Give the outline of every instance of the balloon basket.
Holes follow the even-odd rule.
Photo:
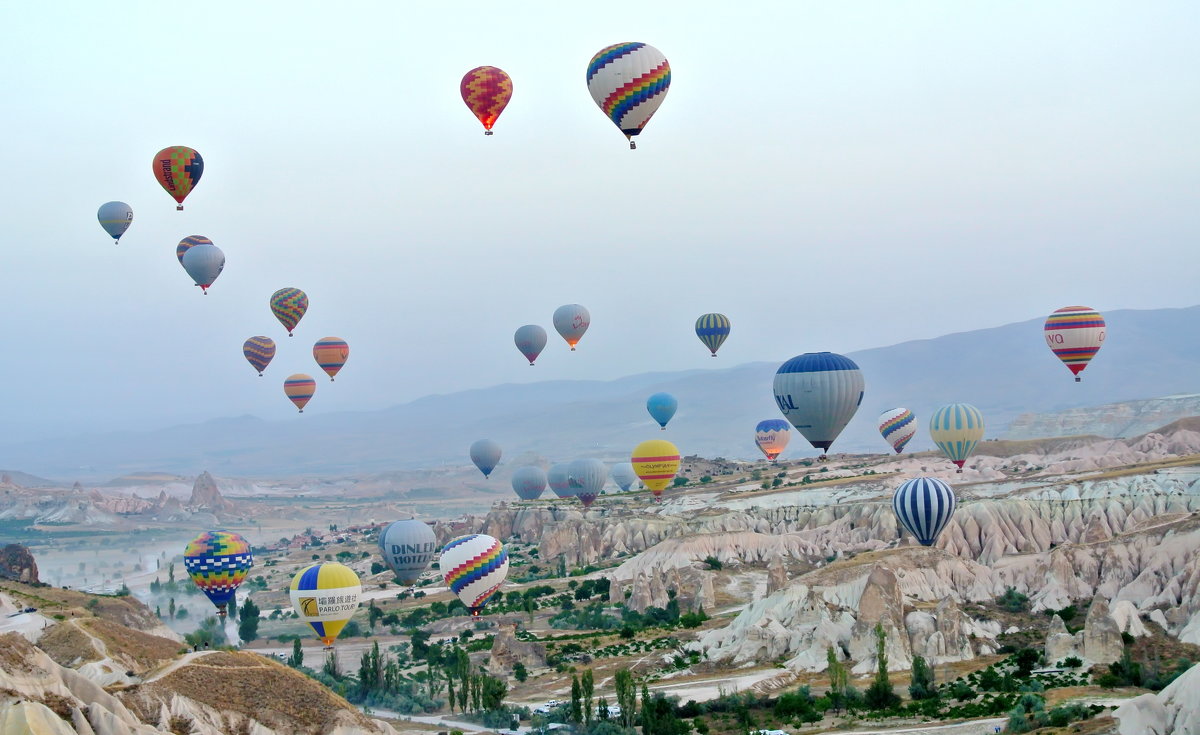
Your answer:
[[[177,211],[183,211],[184,208],[182,204],[178,204],[180,205],[177,205]]]
[[[1076,376],[1074,381],[1078,383],[1081,382],[1081,378],[1080,376]]]
[[[632,150],[636,150],[636,142],[632,140],[629,141],[630,145],[630,149]]]
[[[570,351],[576,351],[576,349],[573,345],[570,349]]]
[[[484,132],[485,136],[491,136],[493,135],[493,131],[489,130],[487,130]]]

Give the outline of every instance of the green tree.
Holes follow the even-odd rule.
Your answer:
[[[537,604],[536,599],[532,596],[524,596],[522,599],[522,605],[523,609],[527,614],[529,618],[529,623],[532,627],[534,620],[534,614],[537,608]]]
[[[938,691],[934,679],[933,672],[931,668],[923,657],[918,655],[913,657],[911,673],[911,682],[909,686],[909,692],[912,699],[919,700],[938,698]]]
[[[865,701],[867,706],[874,710],[889,709],[899,704],[900,698],[895,693],[891,684],[887,667],[888,658],[886,652],[886,634],[880,622],[875,625],[875,633],[877,641],[876,650],[878,665],[877,672],[874,680],[865,693]]]
[[[291,656],[287,660],[287,665],[293,668],[298,668],[302,666],[304,658],[301,642],[299,638],[298,638],[293,641],[293,648]]]
[[[238,636],[244,641],[249,642],[258,639],[258,627],[260,620],[260,610],[251,599],[247,597],[240,609],[240,615],[238,627]]]
[[[570,721],[574,723],[579,724],[583,722],[582,702],[581,701],[582,693],[581,684],[577,675],[572,675],[571,694],[571,700],[568,713]]]
[[[615,685],[617,704],[621,711],[619,723],[622,727],[630,728],[636,723],[636,711],[637,693],[631,672],[627,669],[623,668],[617,671],[615,675]]]
[[[846,667],[839,659],[833,646],[828,646],[827,651],[827,661],[830,684],[827,696],[835,711],[839,711],[845,703],[848,680],[848,671]]]
[[[585,721],[585,725],[590,726],[593,718],[594,709],[593,705],[594,697],[594,677],[592,669],[587,669],[583,674],[581,678],[581,684],[582,702]]]
[[[1029,598],[1012,587],[1007,587],[1004,594],[997,601],[998,605],[1003,609],[1010,612],[1025,612],[1028,608]]]
[[[486,675],[481,678],[480,695],[480,701],[483,710],[491,712],[502,710],[504,706],[503,701],[508,692],[508,688],[504,681],[498,678]]]
[[[169,616],[173,621],[176,617],[177,610],[175,600],[172,596],[169,601],[169,605],[168,610]]]
[[[341,679],[342,674],[340,668],[340,666],[336,652],[336,649],[330,649],[327,653],[324,663],[323,670],[326,675],[334,679]]]
[[[681,476],[676,476],[672,481],[673,487],[682,487],[687,485],[689,481],[689,478]]]
[[[360,689],[364,694],[372,692],[381,688],[383,681],[383,664],[380,654],[378,641],[375,640],[371,649],[363,653],[360,659],[360,665],[358,675]]]
[[[518,661],[513,664],[512,671],[514,677],[517,681],[522,683],[526,681],[528,677],[527,669],[523,663]]]

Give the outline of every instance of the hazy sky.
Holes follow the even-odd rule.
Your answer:
[[[495,2],[406,2],[8,3],[0,29],[5,107],[0,165],[6,222],[4,408],[0,421],[8,440],[78,429],[139,428],[245,413],[280,419],[295,413],[280,386],[290,372],[310,372],[322,380],[308,412],[384,407],[431,393],[534,379],[611,378],[642,371],[725,366],[819,350],[846,351],[1031,318],[1075,302],[1107,310],[1196,304],[1200,105],[1200,4],[1182,2],[659,2],[631,6]],[[583,76],[592,53],[609,44],[636,39],[659,47],[673,67],[671,92],[633,151],[591,100]],[[511,342],[516,326],[549,322],[556,306],[574,301],[591,308],[592,328],[573,355],[555,335],[535,369],[527,366]],[[461,74],[484,63],[510,72],[516,93],[488,138],[458,97]],[[150,174],[153,153],[179,143],[201,152],[206,172],[180,214]],[[226,270],[204,298],[174,258],[179,238],[206,234],[227,254]],[[268,295],[284,285],[306,289],[312,308],[290,341],[267,308]],[[332,386],[311,361],[311,345],[324,335],[347,338],[353,354]],[[692,333],[695,317],[709,310],[729,315],[734,333],[714,361]],[[94,210],[112,198],[132,204],[135,223],[117,247],[98,226]],[[260,380],[239,354],[244,338],[271,335],[282,348]]]

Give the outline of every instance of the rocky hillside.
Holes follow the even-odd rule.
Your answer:
[[[1004,438],[1019,439],[1071,436],[1088,433],[1109,437],[1129,437],[1150,432],[1184,418],[1200,415],[1200,394],[1184,394],[1157,398],[1075,408],[1049,413],[1035,413],[1021,414],[1012,422],[1004,433]]]

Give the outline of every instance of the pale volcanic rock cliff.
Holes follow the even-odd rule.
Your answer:
[[[1180,735],[1200,732],[1200,697],[1196,696],[1200,689],[1200,665],[1193,665],[1190,669],[1157,694],[1146,694],[1130,699],[1115,710],[1112,715],[1119,721],[1119,732],[1123,735]]]

